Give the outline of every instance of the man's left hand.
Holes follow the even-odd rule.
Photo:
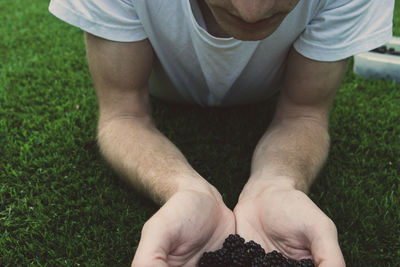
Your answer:
[[[311,200],[306,194],[301,191],[290,188],[273,187],[265,190],[256,190],[259,192],[252,195],[252,193],[242,194],[237,205],[234,210],[236,221],[236,232],[248,241],[252,240],[260,244],[267,252],[276,250],[288,257],[296,260],[312,258],[316,266],[321,267],[345,267],[345,262],[338,243],[336,226]]]

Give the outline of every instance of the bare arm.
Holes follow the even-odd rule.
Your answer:
[[[102,153],[105,158],[118,173],[135,187],[158,203],[163,204],[176,192],[182,190],[194,190],[204,192],[217,191],[209,184],[192,168],[179,150],[162,134],[155,127],[152,120],[149,102],[148,85],[148,80],[152,69],[153,55],[152,47],[148,40],[130,43],[122,43],[109,41],[86,33],[86,40],[87,55],[90,69],[99,103],[98,142]]]
[[[290,54],[283,87],[273,122],[258,144],[253,156],[251,175],[248,185],[252,187],[253,182],[259,186],[259,182],[264,184],[285,183],[303,192],[307,192],[327,157],[329,146],[328,121],[330,108],[335,94],[345,72],[347,61],[329,62],[319,62],[308,59],[300,55],[293,49]]]
[[[345,262],[338,242],[337,231],[334,222],[319,209],[306,194],[327,156],[329,147],[328,120],[329,111],[335,94],[346,68],[346,61],[326,63],[314,61],[303,57],[293,49],[289,56],[284,85],[280,97],[274,119],[269,128],[259,142],[253,156],[251,175],[240,196],[235,211],[237,232],[246,238],[255,240],[268,250],[277,250],[283,252],[286,256],[298,260],[311,257],[317,267],[345,267]]]

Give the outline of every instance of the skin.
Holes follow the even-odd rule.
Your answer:
[[[317,175],[327,157],[329,145],[328,122],[330,110],[334,96],[346,69],[346,60],[331,63],[313,61],[302,56],[293,49],[289,55],[284,83],[274,119],[267,131],[258,143],[253,156],[250,179],[242,190],[238,203],[234,210],[236,221],[236,231],[246,239],[258,242],[268,251],[275,249],[294,259],[312,258],[318,267],[339,266],[346,266],[338,242],[336,228],[332,220],[327,217],[312,201],[306,194]]]
[[[98,142],[102,154],[116,171],[139,191],[162,206],[144,225],[140,242],[132,263],[132,267],[163,266],[194,266],[203,252],[219,248],[229,233],[238,233],[246,239],[258,242],[267,250],[276,249],[296,259],[313,257],[318,267],[341,267],[345,265],[337,238],[337,231],[333,222],[310,200],[306,194],[327,157],[329,147],[328,118],[334,96],[346,69],[346,61],[330,62],[320,62],[307,59],[292,49],[288,57],[288,65],[274,120],[259,142],[253,154],[250,178],[241,193],[234,211],[229,210],[225,205],[219,192],[193,169],[179,150],[154,126],[149,101],[148,80],[152,69],[153,55],[152,47],[148,40],[131,43],[117,43],[86,34],[86,46],[89,65],[99,103]],[[280,0],[205,0],[207,7],[200,3],[208,28],[218,34],[245,40],[255,40],[264,38],[272,33],[284,18],[296,5],[298,1]],[[251,24],[271,15],[278,14],[276,22],[266,24],[265,28],[249,31],[231,21],[228,12]]]
[[[240,40],[260,40],[265,38],[272,34],[279,26],[285,18],[296,6],[299,0],[219,0],[198,0],[199,5],[208,23],[208,28],[219,37],[233,37]],[[267,18],[271,18],[269,22],[261,28],[257,29],[252,28],[255,24]]]
[[[232,212],[224,205],[220,196],[216,198],[209,195],[200,193],[193,191],[180,191],[170,198],[164,206],[153,216],[148,220],[143,228],[140,243],[134,259],[131,266],[195,266],[204,251],[212,251],[218,249],[222,240],[231,233],[235,231],[235,221]]]

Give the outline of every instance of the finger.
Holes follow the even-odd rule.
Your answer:
[[[321,267],[345,267],[345,262],[338,241],[337,235],[337,231],[335,226],[332,221],[326,228],[319,231],[316,231],[311,241],[311,250],[316,266]]]
[[[139,245],[137,249],[132,263],[132,267],[168,267],[168,264],[166,263],[170,245],[169,241],[169,237],[167,233],[160,227],[152,227],[151,221],[148,221],[143,227]]]

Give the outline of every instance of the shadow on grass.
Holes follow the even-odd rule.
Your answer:
[[[240,192],[249,176],[252,153],[256,145],[272,119],[276,104],[277,96],[269,101],[259,104],[225,108],[203,108],[196,106],[168,103],[152,97],[151,101],[154,119],[157,126],[182,152],[194,168],[220,191],[229,207],[233,208]]]

